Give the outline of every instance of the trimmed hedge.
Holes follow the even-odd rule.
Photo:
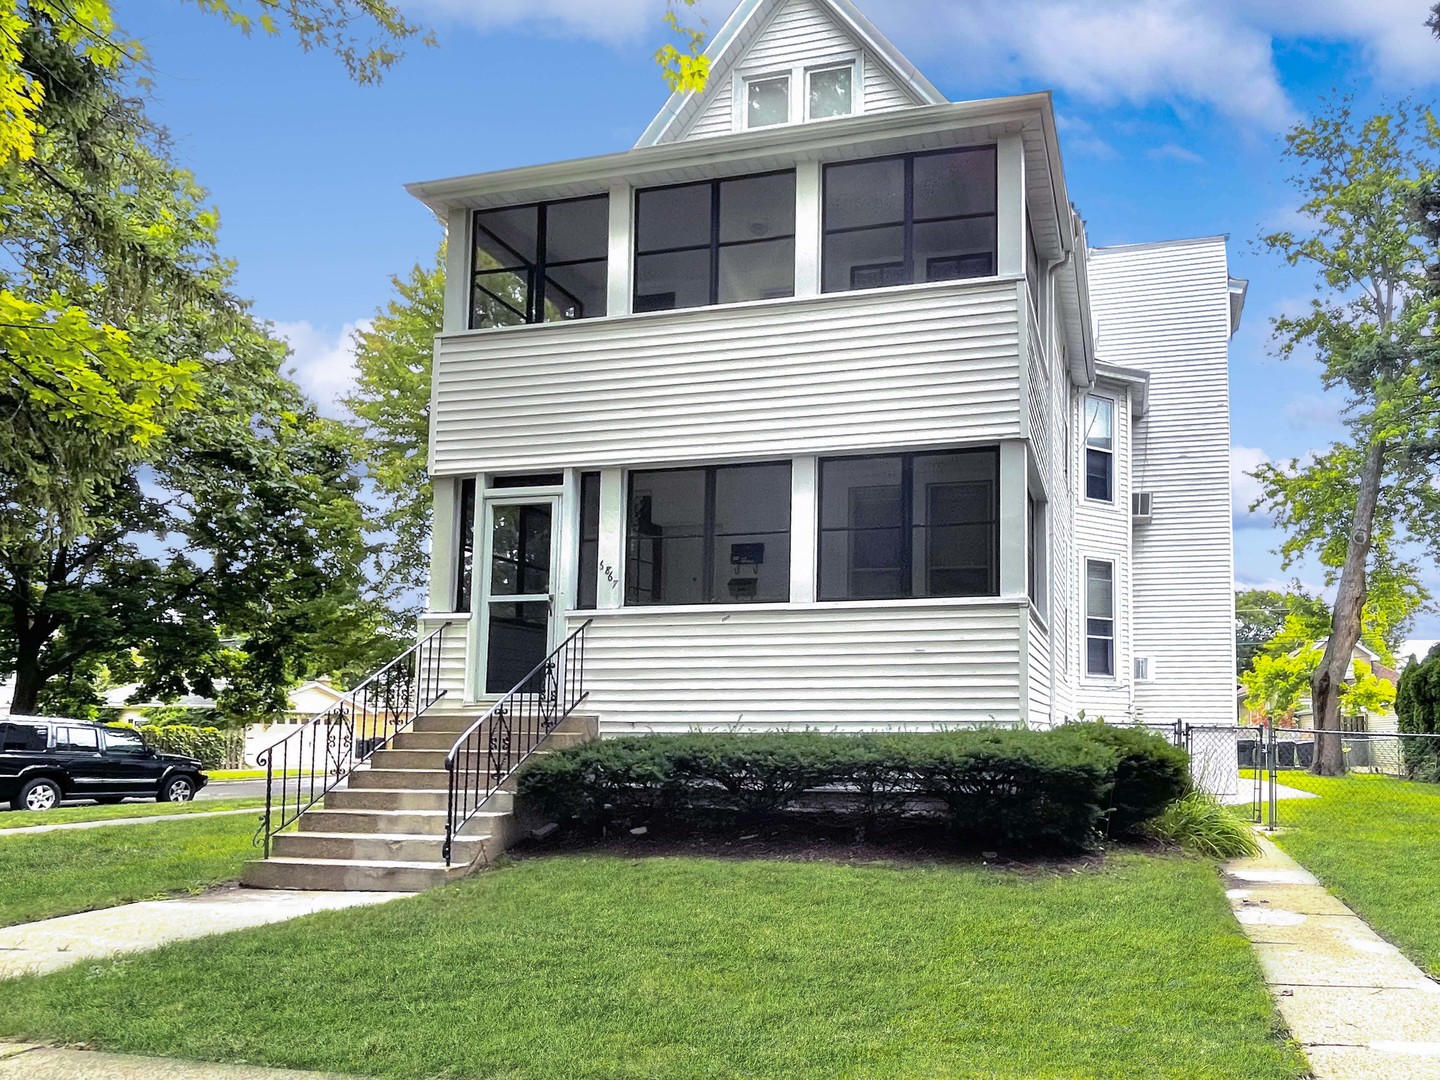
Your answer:
[[[172,724],[162,726],[146,725],[137,728],[133,725],[121,723],[116,725],[139,731],[146,743],[158,752],[175,754],[199,759],[205,769],[222,768],[226,763],[228,745],[225,731],[212,727],[199,727],[190,725]]]
[[[593,830],[624,824],[743,824],[777,819],[813,819],[817,809],[863,829],[883,826],[908,816],[943,816],[955,841],[969,845],[1079,849],[1088,847],[1103,833],[1109,817],[1113,833],[1131,830],[1188,790],[1187,756],[1154,735],[1087,724],[1047,731],[999,730],[883,735],[831,735],[815,733],[641,736],[591,742],[535,757],[519,774],[518,793],[550,819]],[[816,788],[839,789],[840,795],[822,802],[813,794]]]

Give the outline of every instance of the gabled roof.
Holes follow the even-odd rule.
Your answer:
[[[773,17],[789,0],[743,0],[711,40],[704,53],[711,60],[707,88],[701,92],[673,93],[636,143],[637,149],[675,140],[726,80]],[[850,0],[811,0],[866,51],[871,61],[885,68],[897,84],[906,90],[917,105],[944,104],[948,101]]]

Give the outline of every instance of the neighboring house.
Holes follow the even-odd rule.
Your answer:
[[[1399,671],[1384,664],[1378,653],[1358,642],[1352,651],[1350,672],[1345,680],[1347,684],[1355,682],[1357,662],[1367,665],[1373,675],[1398,687]],[[1360,732],[1376,732],[1385,733],[1398,731],[1398,718],[1393,707],[1381,712],[1370,711],[1363,716],[1344,717],[1342,722],[1346,730]],[[1304,729],[1314,727],[1313,700],[1307,691],[1299,697],[1289,720],[1276,723]],[[1245,703],[1247,692],[1243,684],[1238,689],[1238,721],[1243,724],[1260,724],[1264,722],[1263,714],[1249,709]],[[1321,638],[1310,647],[1323,651],[1329,638]],[[1298,656],[1300,649],[1287,655]]]
[[[433,562],[425,632],[447,621],[444,709],[464,710],[504,692],[586,620],[585,679],[602,734],[710,729],[932,729],[950,724],[1051,725],[1084,714],[1114,720],[1231,722],[1234,679],[1228,344],[1243,311],[1245,283],[1229,276],[1223,236],[1091,249],[1071,202],[1049,93],[950,104],[848,0],[744,0],[713,40],[707,90],[673,96],[629,152],[410,185],[449,229],[445,323],[435,347],[429,463],[435,491]]]

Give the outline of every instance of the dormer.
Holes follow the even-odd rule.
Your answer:
[[[706,49],[712,65],[704,92],[674,94],[635,145],[642,147],[892,111],[945,103],[946,99],[849,0],[743,0]]]

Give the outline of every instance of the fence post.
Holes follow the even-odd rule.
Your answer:
[[[1276,746],[1276,730],[1273,722],[1267,725],[1268,741],[1266,756],[1266,761],[1268,776],[1268,807],[1267,830],[1272,831],[1276,828],[1277,808],[1277,770],[1278,754]]]

